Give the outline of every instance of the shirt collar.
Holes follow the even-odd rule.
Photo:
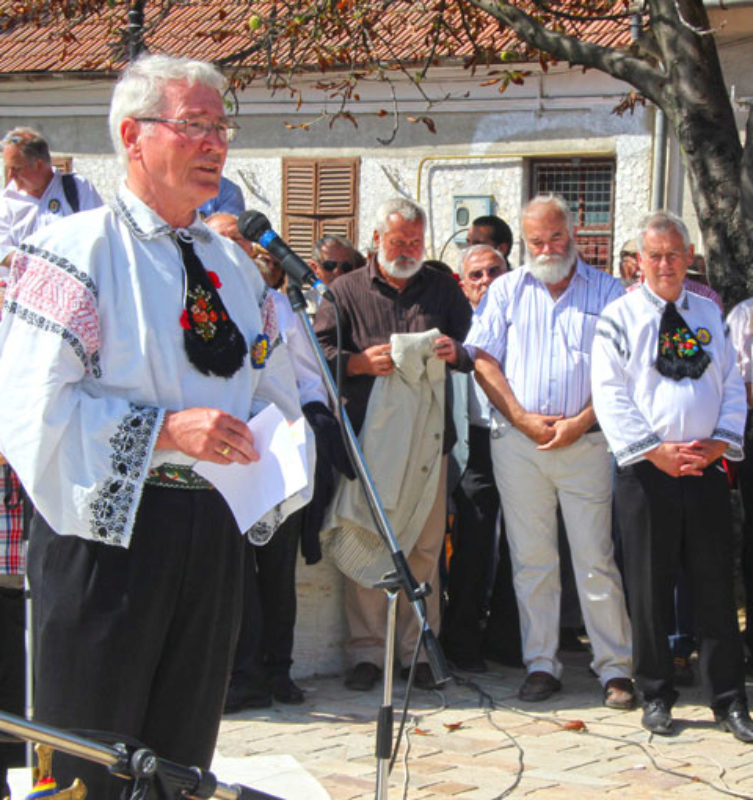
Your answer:
[[[178,230],[187,232],[190,238],[195,238],[204,242],[210,241],[211,235],[201,219],[199,213],[195,212],[194,220],[188,228],[174,229],[153,210],[135,195],[123,182],[118,189],[113,205],[114,212],[123,219],[133,235],[142,240],[151,240],[164,235],[172,235]]]
[[[659,312],[663,312],[668,301],[664,300],[653,292],[644,280],[641,282],[639,290],[646,301]],[[689,310],[688,297],[688,291],[683,287],[675,305],[683,310]]]

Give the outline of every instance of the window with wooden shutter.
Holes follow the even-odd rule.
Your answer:
[[[578,249],[585,262],[611,273],[614,207],[614,161],[610,159],[573,158],[568,160],[537,160],[532,162],[532,196],[541,193],[553,193],[562,196],[567,202],[573,216]]]
[[[347,237],[352,243],[357,244],[358,223],[358,192],[360,159],[305,159],[291,158],[283,160],[283,238],[303,257],[310,256],[315,242],[325,234],[334,234]]]

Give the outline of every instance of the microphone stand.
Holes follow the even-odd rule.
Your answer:
[[[426,584],[419,585],[411,572],[405,555],[401,549],[382,505],[347,413],[339,404],[336,386],[306,310],[306,303],[299,283],[288,275],[287,293],[293,309],[300,319],[316,357],[321,374],[334,408],[339,410],[338,416],[341,429],[353,457],[354,467],[363,490],[378,532],[390,552],[395,570],[387,574],[375,588],[382,588],[387,594],[388,601],[383,676],[383,698],[378,717],[376,741],[377,775],[376,800],[386,800],[388,793],[389,764],[392,753],[392,726],[393,722],[392,685],[397,599],[400,590],[404,591],[419,622],[420,634],[435,683],[440,685],[449,681],[450,675],[439,643],[428,623],[423,598],[430,593],[431,587]]]
[[[0,728],[18,738],[40,743],[62,752],[108,767],[111,773],[126,780],[135,780],[131,800],[141,800],[147,796],[149,787],[159,774],[171,797],[183,797],[192,800],[215,798],[222,800],[281,800],[277,797],[238,784],[230,785],[219,782],[212,772],[195,767],[186,767],[159,757],[151,749],[128,747],[124,744],[107,745],[75,734],[0,711]],[[77,778],[70,790],[63,790],[59,797],[83,797],[81,781]]]

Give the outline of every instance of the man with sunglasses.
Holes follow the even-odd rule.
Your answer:
[[[362,260],[361,256],[347,238],[337,235],[325,235],[315,243],[309,264],[317,276],[324,284],[328,285],[337,278],[352,271]],[[313,319],[322,301],[321,295],[311,289],[303,291],[307,304],[307,312]]]
[[[336,278],[351,271],[355,268],[358,257],[354,247],[347,238],[335,235],[326,235],[317,241],[313,249],[312,258],[309,263],[312,268],[323,283],[329,284]]]
[[[217,68],[201,62],[150,54],[131,63],[113,90],[109,121],[112,142],[126,174],[111,205],[72,216],[40,231],[22,243],[14,255],[0,334],[0,381],[5,390],[0,432],[0,449],[14,467],[38,511],[31,525],[27,567],[34,601],[35,717],[56,727],[110,731],[145,744],[165,759],[208,769],[213,754],[240,621],[243,583],[243,537],[224,498],[193,469],[198,461],[243,465],[259,459],[247,420],[273,398],[276,327],[262,317],[264,281],[235,244],[209,230],[196,209],[217,192],[232,130],[221,96],[227,84]],[[55,754],[55,774],[62,786],[81,776],[92,799],[115,800],[124,786],[103,767]]]
[[[65,216],[102,205],[102,201],[94,186],[86,179],[76,174],[64,175],[52,166],[49,146],[41,134],[30,128],[20,127],[9,131],[1,141],[7,183],[0,196],[0,264],[7,266],[13,251],[20,242],[35,231]]]
[[[489,433],[491,409],[488,399],[472,375],[456,373],[452,376],[453,396],[453,413],[459,440],[451,454],[451,462],[457,464],[457,486],[450,486],[456,509],[452,552],[448,580],[449,600],[442,619],[441,643],[447,657],[457,668],[479,673],[487,671],[483,655],[483,632],[481,623],[488,585],[489,564],[493,562],[497,523],[500,508],[499,495],[495,485],[490,452]],[[508,548],[503,531],[500,540],[500,556],[495,585],[495,606],[501,611],[495,629],[503,640],[493,642],[495,653],[500,654],[506,649],[505,662],[518,665],[520,661],[520,638]],[[460,285],[475,312],[493,282],[508,270],[505,256],[491,244],[474,244],[465,249],[460,266]]]

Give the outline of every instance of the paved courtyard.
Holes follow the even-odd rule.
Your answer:
[[[589,674],[587,654],[564,654],[563,690],[544,703],[524,704],[517,700],[516,691],[525,674],[520,670],[490,665],[490,672],[480,676],[458,673],[454,681],[441,691],[413,691],[405,733],[390,781],[389,798],[484,800],[507,797],[541,800],[613,798],[753,798],[753,745],[745,745],[715,727],[710,710],[701,704],[702,694],[698,687],[683,690],[674,712],[678,735],[672,738],[652,737],[640,726],[640,711],[620,712],[603,708],[599,682]],[[381,699],[381,686],[365,694],[344,689],[341,676],[299,680],[306,693],[306,704],[237,713],[223,719],[217,754],[230,763],[293,763],[303,769],[299,779],[281,790],[272,777],[269,783],[246,785],[288,798],[350,800],[375,797],[375,718]],[[396,680],[394,703],[397,719],[404,700],[405,683]],[[218,777],[226,782],[221,760],[216,766]]]

